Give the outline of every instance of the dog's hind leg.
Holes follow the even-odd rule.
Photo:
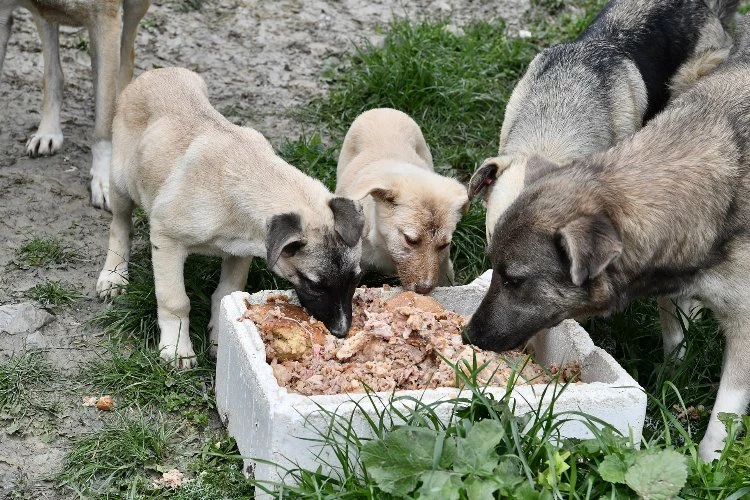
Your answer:
[[[109,185],[111,154],[112,153],[111,132],[117,88],[117,77],[119,69],[119,46],[122,28],[120,10],[116,9],[112,11],[101,12],[89,30],[91,43],[92,66],[94,71],[95,115],[94,143],[92,147],[91,188],[91,198],[93,206],[109,210]]]
[[[724,440],[727,435],[724,424],[718,419],[720,413],[729,413],[739,415],[745,414],[750,398],[750,365],[747,361],[750,354],[750,321],[745,318],[729,317],[720,318],[725,334],[726,340],[721,378],[718,393],[704,438],[700,441],[699,454],[704,461],[710,461],[719,456],[718,450],[722,449]]]
[[[123,19],[122,36],[120,46],[120,64],[118,80],[118,92],[122,90],[131,80],[133,76],[134,62],[134,48],[138,25],[150,6],[152,0],[125,0],[123,4]]]
[[[5,55],[14,20],[12,13],[15,6],[13,3],[7,6],[5,1],[0,6],[0,81],[2,81],[2,72]]]
[[[42,41],[44,68],[42,118],[36,133],[29,138],[26,146],[27,154],[32,157],[52,155],[61,148],[63,141],[63,135],[60,123],[60,113],[62,104],[63,84],[64,79],[59,54],[59,25],[48,21],[35,14],[34,18]]]
[[[670,356],[674,355],[676,360],[681,361],[685,355],[683,319],[679,310],[685,303],[685,299],[677,299],[677,302],[669,297],[662,296],[657,298],[660,322],[662,333],[664,354],[667,359]],[[685,314],[689,314],[689,311],[681,311]]]
[[[129,197],[114,190],[111,194],[112,219],[110,227],[108,252],[104,266],[98,278],[96,289],[101,298],[114,297],[122,293],[122,287],[128,282],[128,263],[130,250],[131,216],[134,204]]]
[[[247,282],[248,275],[252,257],[225,256],[222,261],[222,265],[220,281],[211,298],[211,318],[208,326],[210,334],[210,352],[212,356],[216,356],[216,351],[218,344],[218,334],[217,330],[220,312],[220,304],[223,297],[235,291],[243,290]]]
[[[185,247],[168,237],[162,237],[152,223],[151,233],[152,257],[157,305],[158,320],[160,331],[159,350],[160,356],[177,368],[188,368],[196,366],[197,362],[189,334],[189,320],[190,302],[185,290],[184,279],[184,265],[188,254]]]

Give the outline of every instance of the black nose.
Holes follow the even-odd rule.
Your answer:
[[[329,332],[333,335],[338,338],[343,338],[347,336],[349,329],[348,327],[344,328],[336,327],[337,326],[332,326],[329,328]]]

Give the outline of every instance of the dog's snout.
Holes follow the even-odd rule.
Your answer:
[[[421,294],[429,294],[434,288],[434,284],[431,282],[419,282],[415,284],[414,289],[415,292]]]

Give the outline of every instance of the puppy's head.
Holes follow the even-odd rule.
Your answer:
[[[441,282],[452,281],[452,276],[441,276],[441,268],[445,273],[448,266],[443,262],[450,258],[450,246],[457,224],[468,208],[469,201],[465,188],[458,181],[429,172],[422,174],[393,176],[380,180],[361,196],[369,194],[374,199],[376,216],[375,224],[381,245],[387,250],[393,261],[403,288],[423,294],[429,293]]]
[[[564,191],[565,184],[543,181],[523,192],[519,198],[501,217],[490,245],[493,274],[488,292],[464,332],[465,340],[485,349],[503,351],[520,346],[540,330],[553,326],[564,319],[581,315],[606,313],[612,309],[613,299],[612,271],[617,267],[623,244],[617,229],[602,206],[590,192],[583,194]]]
[[[346,198],[334,197],[328,203],[329,214],[322,215],[309,211],[274,215],[268,223],[266,245],[268,265],[273,271],[289,280],[293,285],[302,305],[314,316],[325,324],[329,331],[337,337],[345,337],[350,327],[352,318],[352,298],[360,278],[361,238],[364,222],[361,205]]]
[[[519,195],[524,186],[537,180],[558,167],[557,165],[539,156],[521,156],[501,155],[501,156],[485,159],[472,176],[468,185],[468,194],[470,199],[477,195],[482,195],[483,203],[486,209],[486,233],[487,241],[490,242],[494,233],[494,229],[500,217]]]

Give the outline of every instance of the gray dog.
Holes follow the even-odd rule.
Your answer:
[[[485,160],[469,182],[469,197],[483,191],[487,209],[486,228],[489,242],[499,217],[533,178],[526,164],[534,154],[561,165],[606,149],[640,129],[642,123],[664,107],[671,94],[679,93],[724,61],[731,46],[731,39],[724,30],[737,8],[738,0],[668,0],[656,2],[651,0],[611,0],[585,32],[576,41],[547,48],[534,59],[508,101],[500,137],[500,156]],[[665,352],[669,353],[682,343],[683,332],[672,300],[659,299]],[[688,313],[695,305],[692,301],[682,300],[678,305]]]
[[[707,432],[699,447],[702,459],[713,459],[726,434],[717,416],[720,412],[745,413],[750,396],[750,265],[750,27],[747,23],[729,59],[714,72],[693,86],[639,132],[609,150],[561,167],[535,158],[526,166],[536,178],[500,218],[490,246],[493,274],[489,291],[464,332],[472,344],[499,351],[519,346],[539,330],[556,324],[563,319],[583,315],[605,315],[624,308],[633,298],[654,294],[695,297],[714,311],[724,331],[727,343],[719,391]]]

